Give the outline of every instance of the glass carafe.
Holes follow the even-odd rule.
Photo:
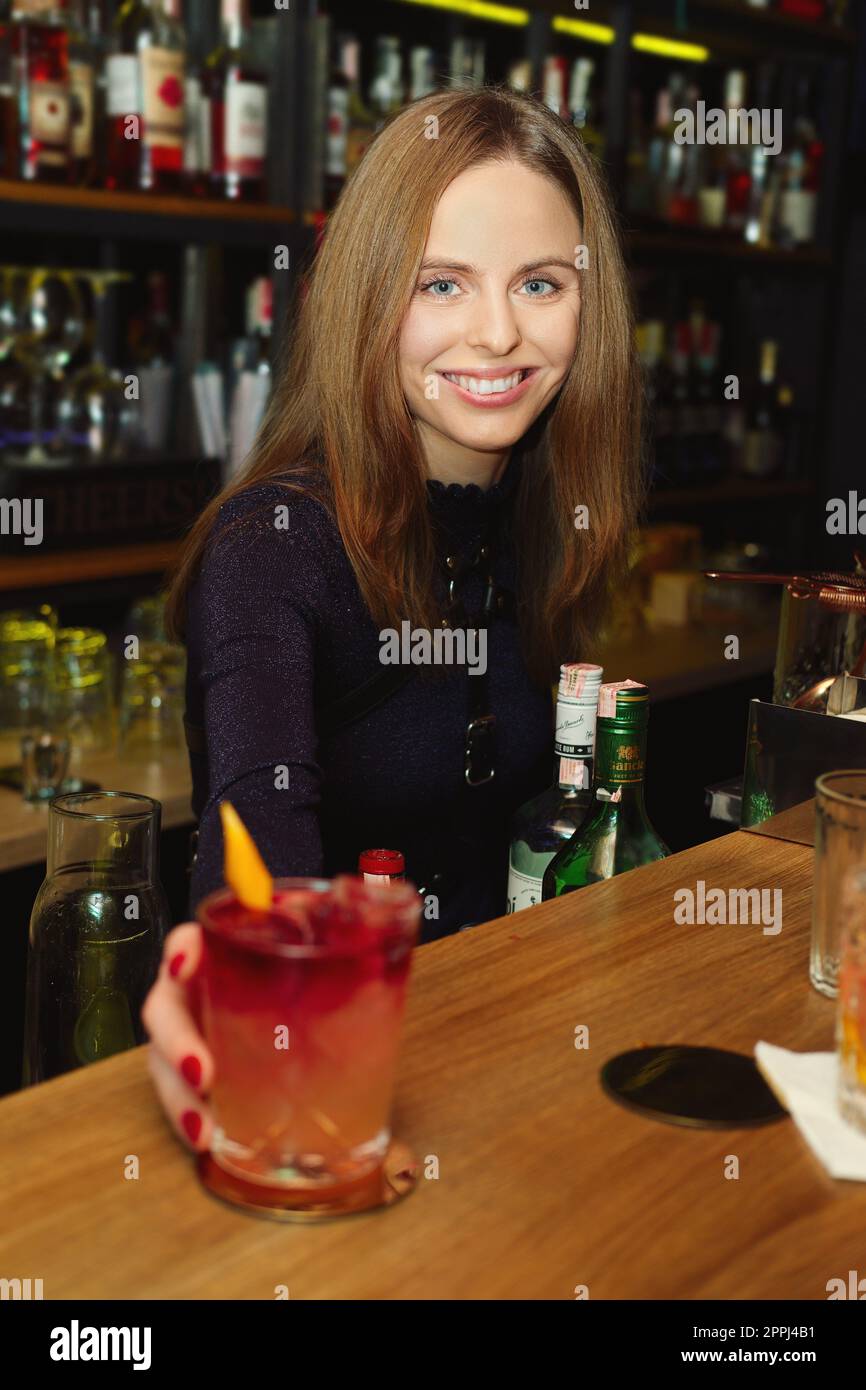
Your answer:
[[[141,1006],[158,970],[164,936],[170,924],[168,906],[158,875],[161,805],[147,796],[115,790],[65,793],[50,802],[46,877],[37,894],[30,921],[24,1049],[24,1085],[32,1084],[120,1052],[146,1041],[140,1017]]]

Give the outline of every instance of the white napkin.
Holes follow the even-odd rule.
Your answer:
[[[755,1058],[759,1069],[781,1103],[787,1108],[809,1146],[833,1178],[866,1181],[866,1134],[847,1122],[839,1112],[837,1094],[838,1058],[835,1052],[801,1054],[760,1041],[755,1046]]]

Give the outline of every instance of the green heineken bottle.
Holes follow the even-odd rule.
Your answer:
[[[550,861],[543,878],[542,899],[547,900],[670,855],[670,851],[654,830],[644,808],[644,778],[648,707],[648,687],[631,680],[601,685],[595,743],[595,804],[572,836]]]

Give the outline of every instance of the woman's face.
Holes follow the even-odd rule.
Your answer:
[[[401,381],[433,474],[459,479],[483,474],[501,462],[558,391],[576,351],[580,313],[580,286],[575,261],[581,238],[579,220],[564,194],[552,181],[515,161],[474,166],[454,179],[436,205],[421,269],[399,339]]]

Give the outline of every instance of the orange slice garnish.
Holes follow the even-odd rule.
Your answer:
[[[231,803],[223,799],[219,804],[224,840],[224,878],[244,907],[266,911],[272,905],[273,881],[249,832]]]

